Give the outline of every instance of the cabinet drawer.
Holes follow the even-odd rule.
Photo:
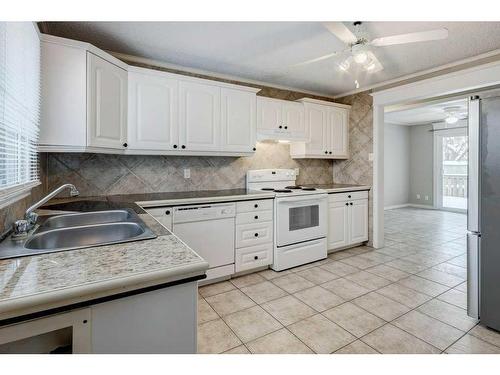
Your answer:
[[[236,248],[251,246],[266,243],[272,243],[273,237],[273,222],[263,222],[265,223],[247,224],[236,225]]]
[[[368,191],[353,191],[355,192],[337,193],[332,193],[328,195],[329,198],[329,202],[334,202],[351,200],[362,199],[368,199]]]
[[[252,212],[238,213],[236,216],[236,224],[243,224],[260,223],[270,221],[274,220],[273,219],[273,211],[271,210],[267,210],[265,211],[258,211]]]
[[[264,210],[272,210],[273,204],[273,199],[266,199],[264,200],[256,200],[236,202],[236,212],[239,213],[248,212],[252,212]]]
[[[268,243],[244,248],[236,249],[235,254],[235,272],[239,272],[248,270],[268,265],[272,263],[273,247],[273,243]]]

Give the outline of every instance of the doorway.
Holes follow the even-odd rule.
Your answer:
[[[450,129],[441,128],[434,129],[434,146],[435,151],[434,174],[435,208],[442,210],[452,211],[465,213],[467,209],[467,188],[468,148],[467,125],[466,124]]]

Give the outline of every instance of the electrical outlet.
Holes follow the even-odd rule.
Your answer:
[[[189,179],[190,177],[190,169],[185,169],[183,170],[184,176],[185,179]]]
[[[368,156],[368,161],[373,161],[374,159],[374,157],[373,153],[369,153]]]
[[[425,195],[425,200],[428,201],[429,200],[429,196],[427,195]]]
[[[416,194],[416,199],[420,200],[419,199],[421,198],[420,194]]]
[[[299,174],[299,168],[295,168],[295,175],[298,176]]]

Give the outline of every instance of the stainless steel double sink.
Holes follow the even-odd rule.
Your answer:
[[[47,253],[68,250],[128,242],[155,238],[156,236],[144,223],[134,211],[130,209],[101,211],[82,213],[73,213],[51,216],[39,225],[27,237],[22,239],[8,238],[0,244],[0,259]]]

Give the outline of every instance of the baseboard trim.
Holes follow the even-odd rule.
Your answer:
[[[407,207],[411,204],[407,203],[405,204],[394,205],[390,206],[384,207],[384,210],[388,210],[402,208]]]
[[[427,209],[433,210],[437,210],[438,209],[431,205],[426,205],[412,204],[408,204],[408,207],[416,208]]]

